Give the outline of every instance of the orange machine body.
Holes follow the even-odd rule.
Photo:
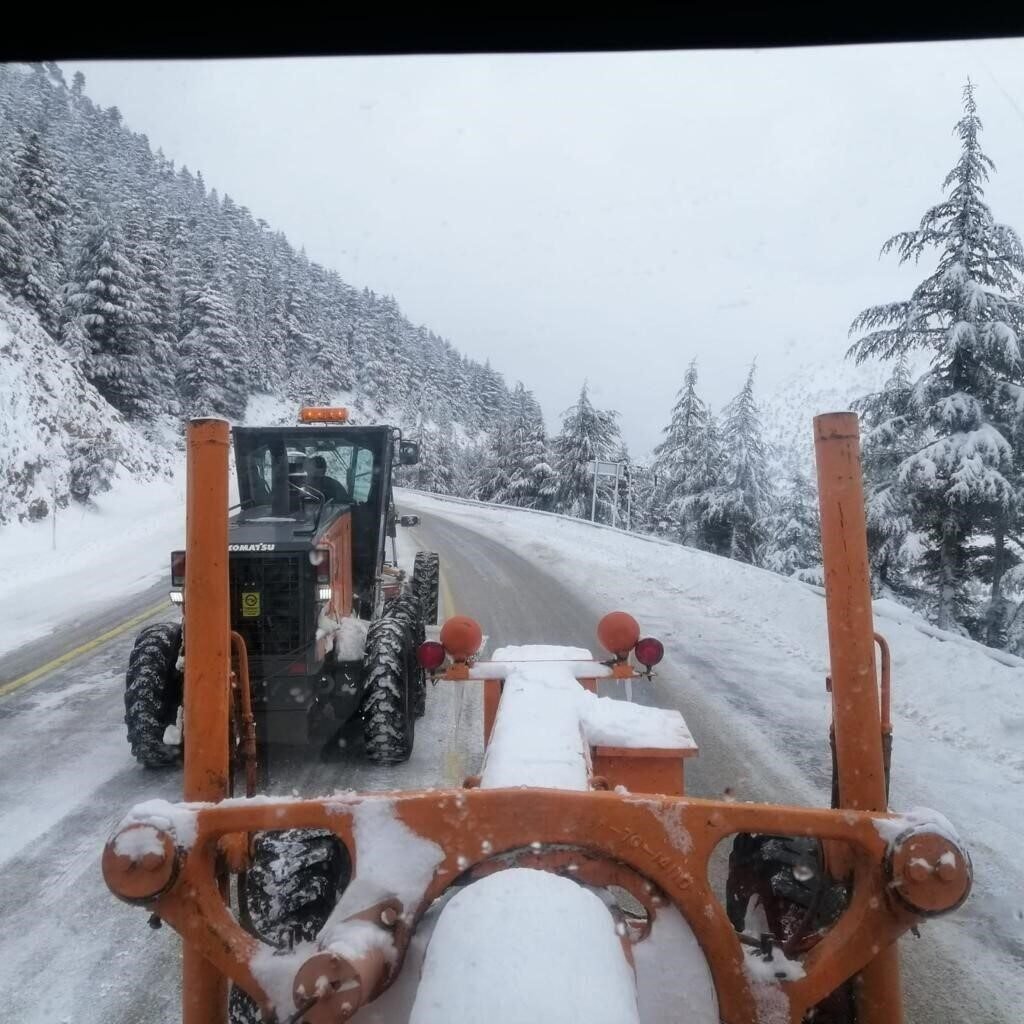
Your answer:
[[[217,552],[224,530],[219,435],[197,423],[190,432],[189,568],[190,600],[185,607],[191,658],[187,689],[186,801],[167,816],[134,811],[116,828],[103,853],[103,872],[112,892],[159,915],[183,935],[186,953],[185,1024],[224,1024],[223,978],[243,987],[270,1013],[310,1024],[339,1024],[395,981],[419,917],[453,884],[520,864],[599,884],[623,885],[649,910],[648,926],[632,937],[642,942],[659,907],[671,903],[687,920],[708,962],[723,1024],[758,1024],[768,986],[776,1019],[793,1024],[850,978],[860,977],[858,1018],[864,1024],[890,1024],[901,1019],[896,939],[926,918],[953,910],[967,898],[971,883],[970,857],[942,822],[901,819],[887,813],[882,750],[883,725],[877,681],[854,416],[841,414],[816,420],[839,805],[825,810],[682,797],[681,753],[599,748],[592,753],[594,770],[589,791],[519,788],[338,795],[316,800],[224,801],[224,736],[228,727],[229,640],[225,613],[227,580]],[[793,964],[779,951],[774,981],[751,969],[750,937],[737,932],[710,887],[709,864],[717,845],[737,833],[816,837],[824,843],[850,883],[850,900],[836,922]],[[356,878],[315,943],[275,955],[272,976],[265,971],[266,948],[243,929],[224,901],[221,853],[226,837],[262,830],[327,829],[339,837],[352,856]],[[363,814],[392,819],[431,855],[430,869],[394,892],[375,889],[359,904],[361,866],[373,875],[380,851],[361,848]],[[465,686],[474,672],[468,626],[449,677]],[[636,766],[645,759],[679,766],[646,775]],[[614,779],[639,774],[631,792],[614,791]],[[501,681],[486,681],[494,705]]]

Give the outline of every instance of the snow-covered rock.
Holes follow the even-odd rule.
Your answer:
[[[54,502],[61,509],[74,500],[87,500],[107,489],[119,470],[138,480],[170,477],[172,460],[166,436],[149,439],[130,425],[107,403],[62,350],[41,327],[35,315],[19,307],[0,294],[0,481],[0,524],[24,520],[42,520],[52,513]]]

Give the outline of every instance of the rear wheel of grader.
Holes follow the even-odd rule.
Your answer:
[[[360,713],[363,729],[364,751],[369,760],[383,764],[396,764],[408,759],[413,750],[418,686],[423,685],[422,674],[416,661],[414,647],[419,618],[416,598],[407,591],[386,609],[384,615],[372,623],[368,630],[363,663],[364,695]]]
[[[420,551],[415,554],[413,577],[413,590],[419,601],[422,612],[422,619],[425,624],[436,625],[438,621],[439,597],[439,555],[434,552]]]
[[[424,619],[416,613],[419,609],[419,603],[413,593],[406,601],[406,606],[410,608],[410,630],[412,635],[411,678],[412,707],[415,718],[422,718],[426,710],[427,676],[425,671],[419,664],[416,653],[426,639]]]
[[[277,948],[286,949],[299,942],[312,941],[323,927],[351,877],[351,860],[343,844],[331,832],[315,829],[294,829],[281,832],[260,833],[254,840],[252,862],[239,893],[241,919],[254,935]],[[229,1003],[229,1024],[262,1024],[260,1009],[244,990],[232,986]]]
[[[842,913],[848,902],[848,887],[826,875],[820,842],[813,838],[742,834],[736,836],[730,857],[726,894],[726,909],[733,927],[739,932],[757,930],[756,939],[765,928],[786,955],[794,957],[814,945]],[[846,983],[810,1011],[805,1019],[810,1024],[856,1024],[857,1016],[852,983]],[[756,914],[756,926],[747,920],[750,913]]]
[[[183,698],[183,676],[178,666],[182,637],[182,625],[173,623],[158,623],[146,627],[138,634],[130,658],[126,675],[125,702],[125,722],[132,752],[138,762],[148,768],[164,767],[181,763],[181,747],[164,744],[164,736],[167,726],[175,724],[178,710]]]

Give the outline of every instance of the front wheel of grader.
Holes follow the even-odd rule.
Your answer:
[[[726,911],[737,933],[750,935],[754,927],[765,928],[787,957],[802,954],[817,942],[842,914],[849,902],[849,887],[828,876],[820,841],[815,838],[740,833],[734,840],[726,885]],[[846,982],[811,1011],[806,1020],[810,1024],[857,1024],[853,982]]]
[[[175,623],[156,623],[143,628],[137,637],[130,656],[125,683],[125,720],[130,747],[136,760],[146,768],[163,768],[181,763],[181,747],[163,743],[167,727],[175,724],[179,707],[183,701],[184,680],[178,664],[182,641],[182,626]]]
[[[239,887],[240,917],[255,936],[280,949],[289,949],[296,943],[314,940],[325,924],[351,877],[351,860],[345,847],[332,833],[317,829],[291,829],[286,831],[260,833],[254,840],[250,867]],[[262,1024],[263,1018],[255,1001],[242,989],[232,986],[229,1003],[229,1024]]]

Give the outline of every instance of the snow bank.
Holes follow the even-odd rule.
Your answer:
[[[124,421],[45,332],[33,315],[0,296],[0,480],[0,608],[0,653],[30,641],[98,607],[146,588],[167,572],[169,550],[183,541],[184,524],[183,437],[175,422],[168,420],[149,427],[147,436]],[[111,486],[101,491],[91,468],[101,460],[100,478]],[[78,502],[89,491],[89,503]]]
[[[184,546],[184,468],[173,477],[142,481],[119,472],[111,491],[96,498],[92,507],[75,505],[58,512],[55,536],[52,522],[22,523],[0,528],[0,653],[22,645],[107,605],[112,605],[163,581],[169,586],[169,551]]]
[[[597,895],[569,880],[542,871],[510,869],[477,881],[458,893],[447,903],[439,918],[428,947],[409,1024],[513,1024],[586,1021],[590,1024],[628,1024],[639,1021],[635,980],[608,909]]]

